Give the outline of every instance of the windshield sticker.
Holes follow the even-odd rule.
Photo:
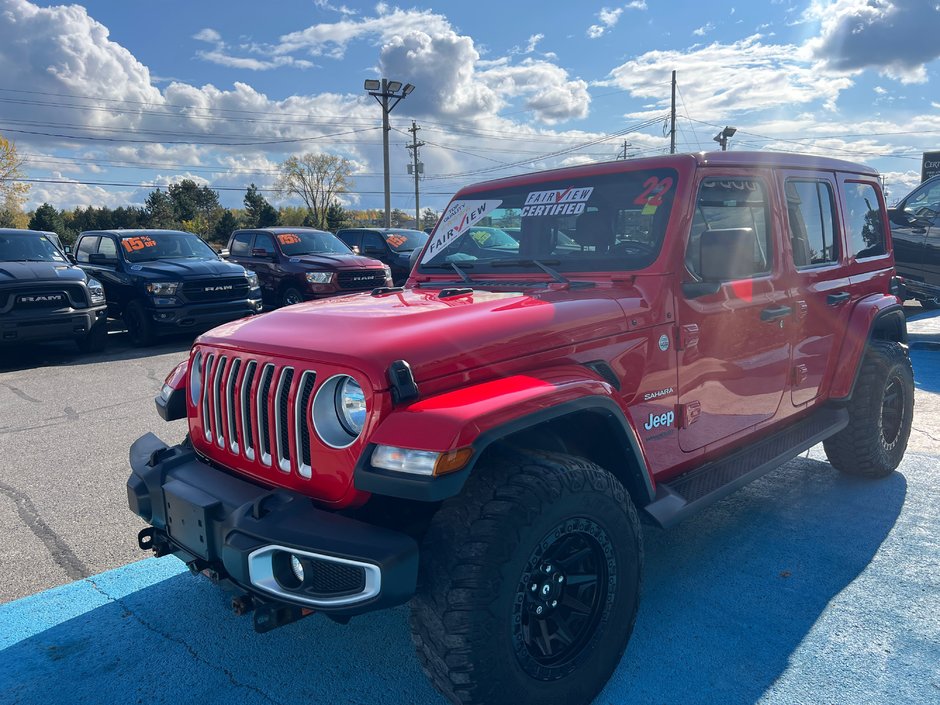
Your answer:
[[[593,187],[584,187],[580,188],[568,187],[569,188],[544,191],[530,192],[527,196],[521,212],[522,217],[557,215],[577,215],[584,212],[586,204],[593,192]]]
[[[289,233],[286,233],[277,235],[278,242],[284,245],[288,245],[300,243],[301,239],[298,235]]]
[[[657,208],[662,205],[663,197],[673,185],[673,179],[669,177],[664,178],[661,180],[657,177],[651,177],[644,182],[644,189],[642,193],[634,199],[633,204],[643,206],[642,215],[650,215],[655,214]]]
[[[158,243],[148,236],[135,236],[122,239],[122,245],[127,252],[130,253],[150,247],[155,247]]]
[[[407,237],[400,235],[388,235],[386,239],[389,245],[394,248],[398,248],[407,242]]]
[[[457,238],[469,231],[472,226],[487,214],[501,205],[502,200],[463,200],[452,202],[445,212],[435,232],[435,236],[425,250],[421,260],[422,265],[427,262]]]

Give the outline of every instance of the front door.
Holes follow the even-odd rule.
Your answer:
[[[702,233],[708,230],[724,231],[730,235],[743,230],[753,233],[753,265],[730,280],[720,282],[715,293],[703,293],[687,286],[678,294],[677,313],[679,329],[679,440],[682,451],[694,451],[775,416],[786,387],[790,356],[790,331],[793,309],[786,290],[781,284],[779,224],[773,220],[772,195],[770,174],[760,177],[733,172],[714,174],[701,179],[685,257],[687,285],[702,282],[703,255],[714,256],[715,252],[703,253]],[[713,235],[705,239],[713,243],[717,238]]]

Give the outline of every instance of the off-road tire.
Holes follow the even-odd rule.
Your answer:
[[[76,340],[76,344],[80,352],[85,353],[98,353],[103,351],[107,345],[108,335],[107,319],[96,322],[85,336]]]
[[[912,366],[905,347],[896,342],[872,341],[866,351],[851,400],[848,405],[850,420],[846,428],[824,441],[825,452],[831,464],[841,472],[852,475],[873,478],[885,477],[893,472],[903,457],[910,434],[913,415],[914,390]]]
[[[582,458],[553,453],[506,451],[473,472],[461,495],[445,502],[432,521],[423,544],[418,590],[411,604],[411,632],[422,667],[439,691],[459,705],[576,705],[590,702],[606,683],[622,657],[634,625],[638,608],[643,551],[638,515],[626,489],[609,472]],[[571,645],[564,647],[560,629],[548,640],[560,660],[571,649],[570,659],[552,665],[543,650],[528,643],[531,634],[551,618],[568,620],[568,636],[575,635]],[[552,616],[534,618],[542,588],[557,589],[568,588],[544,599],[558,598]],[[571,568],[570,581],[552,581]],[[541,560],[557,548],[552,556],[553,566]],[[591,565],[599,568],[591,581]]]
[[[144,347],[153,345],[156,340],[156,334],[153,323],[140,301],[135,300],[128,303],[123,313],[124,323],[131,341],[135,346]]]
[[[286,287],[279,293],[279,305],[283,307],[303,302],[304,300],[302,292],[295,287]]]

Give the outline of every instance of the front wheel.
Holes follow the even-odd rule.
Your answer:
[[[871,343],[862,361],[862,365],[852,397],[848,405],[850,420],[846,428],[824,441],[825,452],[831,464],[840,471],[847,474],[875,478],[888,476],[899,465],[906,449],[912,425],[914,397],[913,371],[906,349],[898,342],[876,341]]]
[[[454,704],[540,705],[589,703],[607,682],[626,648],[637,614],[642,561],[642,541],[636,510],[623,486],[607,471],[581,458],[551,453],[506,453],[474,471],[461,496],[447,501],[434,517],[425,540],[418,591],[412,602],[411,625],[413,637],[423,668],[437,688]]]
[[[286,306],[293,305],[305,301],[302,294],[296,287],[287,287],[280,293],[280,306]]]
[[[136,300],[130,302],[125,309],[123,316],[128,335],[135,346],[142,347],[153,345],[156,340],[156,334],[153,322],[141,302]]]

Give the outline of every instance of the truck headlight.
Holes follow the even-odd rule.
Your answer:
[[[331,377],[322,384],[316,394],[311,408],[312,420],[316,433],[324,443],[333,448],[344,448],[350,446],[360,435],[367,419],[367,408],[365,394],[358,382],[350,376],[341,374]]]
[[[384,269],[387,286],[393,286],[393,280],[390,266],[385,264]]]
[[[90,300],[92,304],[99,304],[104,303],[106,299],[102,283],[93,277],[89,277],[87,284],[89,290]]]
[[[153,282],[146,285],[147,291],[153,295],[158,296],[174,296],[179,286],[179,282]]]
[[[332,272],[307,272],[305,275],[307,282],[313,284],[328,284],[332,280],[333,274]]]
[[[259,280],[257,275],[255,272],[246,270],[246,275],[248,283],[250,289],[256,289],[260,288]]]

